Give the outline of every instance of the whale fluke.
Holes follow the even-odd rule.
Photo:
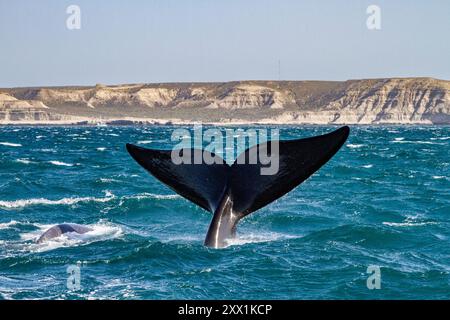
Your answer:
[[[176,164],[171,159],[172,150],[160,150],[143,148],[130,144],[126,145],[128,152],[138,163],[159,180],[179,194],[204,209],[214,214],[205,241],[206,246],[217,248],[226,246],[226,239],[234,236],[237,222],[247,215],[269,204],[290,191],[304,181],[328,161],[329,161],[345,142],[349,134],[349,127],[345,126],[327,134],[303,139],[278,141],[278,153],[271,149],[271,143],[262,143],[248,149],[238,156],[234,163],[230,166],[220,157],[205,150],[195,149],[181,149],[176,151],[180,154],[186,153],[191,160],[186,163]],[[258,153],[269,154],[278,161],[279,169],[273,174],[261,174],[261,169],[267,166],[258,161],[256,163],[249,160],[254,151]],[[196,164],[194,159],[205,159],[205,154],[212,162]]]

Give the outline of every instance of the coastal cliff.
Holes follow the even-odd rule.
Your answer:
[[[248,81],[217,83],[134,84],[109,86],[101,85],[90,87],[52,87],[0,89],[0,124],[117,123],[191,123],[195,122],[229,124],[240,123],[315,124],[450,124],[450,81],[427,78],[392,78],[388,79],[353,80],[341,82],[325,81]]]

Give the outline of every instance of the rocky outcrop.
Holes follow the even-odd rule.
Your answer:
[[[78,120],[82,118],[92,122],[114,121],[128,119],[138,119],[142,121],[182,122],[245,123],[251,122],[268,123],[347,123],[352,124],[413,123],[450,123],[450,81],[427,78],[395,78],[387,79],[353,80],[342,82],[312,81],[251,81],[220,83],[195,83],[141,84],[112,86],[29,88],[0,89],[0,123],[12,123],[16,121],[45,122]]]
[[[414,123],[427,121],[434,122],[440,119],[444,119],[450,115],[450,82],[431,79],[389,79],[380,81],[370,81],[366,84],[355,81],[349,83],[340,96],[326,104],[323,109],[327,111],[331,111],[336,113],[336,122],[348,121],[352,123]]]
[[[52,120],[52,116],[47,112],[48,107],[41,101],[37,100],[20,100],[6,93],[0,93],[0,121],[19,121],[24,120],[31,121]]]
[[[251,108],[262,108],[283,109],[284,106],[296,104],[291,92],[287,91],[282,91],[259,85],[238,85],[227,90],[214,99],[207,107],[210,108],[236,109]]]

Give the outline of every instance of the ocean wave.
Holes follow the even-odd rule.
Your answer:
[[[166,239],[159,239],[162,243],[175,242],[194,242],[203,241],[204,239],[204,237],[199,235],[195,236],[191,235],[190,236],[186,235],[187,236],[173,236],[169,237]]]
[[[52,161],[47,161],[50,163],[57,166],[64,166],[71,167],[75,165],[73,164],[67,163],[55,160],[50,160]]]
[[[102,183],[107,183],[120,182],[119,180],[111,178],[101,178],[98,180]]]
[[[20,159],[16,159],[15,162],[21,163],[24,164],[29,164],[34,163],[34,162],[26,158],[18,158]]]
[[[52,200],[44,198],[21,199],[17,200],[9,201],[0,201],[0,207],[8,208],[10,209],[23,208],[28,206],[39,205],[72,205],[85,202],[107,202],[113,200],[116,196],[109,191],[105,192],[105,197],[98,198],[94,197],[74,197],[64,198],[57,200]]]
[[[385,225],[393,227],[413,227],[429,225],[433,225],[437,224],[437,222],[431,221],[421,221],[423,222],[406,219],[404,222],[382,222],[383,225]]]
[[[4,142],[0,142],[0,145],[14,147],[22,147],[22,145],[17,143]]]
[[[143,193],[139,194],[130,196],[124,196],[120,199],[136,199],[138,200],[151,198],[156,199],[167,199],[169,200],[181,198],[181,196],[176,194],[169,194],[165,195],[161,194],[145,193]]]
[[[433,234],[434,236],[440,240],[447,240],[448,238],[448,236],[441,234]]]
[[[367,164],[369,165],[363,165],[362,168],[371,168],[374,166],[371,164]]]
[[[99,147],[95,149],[98,151],[104,151],[107,149],[104,147]]]
[[[149,144],[153,142],[150,140],[140,140],[142,141],[137,141],[138,144]]]
[[[431,140],[449,140],[450,138],[450,137],[441,137],[437,138],[431,138]]]
[[[94,202],[103,203],[108,202],[117,198],[114,194],[109,191],[105,191],[105,197],[70,197],[54,200],[43,198],[21,199],[9,201],[4,201],[0,200],[0,207],[11,209],[18,209],[30,206],[43,205],[74,205],[80,203],[85,203]],[[181,198],[181,196],[174,194],[167,194],[139,193],[141,194],[129,195],[123,196],[119,198],[121,201],[126,200],[134,199],[138,200],[147,199],[158,199],[169,200]]]
[[[235,238],[226,240],[227,247],[230,246],[238,246],[253,243],[270,242],[283,240],[300,238],[302,236],[284,234],[273,232],[268,232],[266,233],[248,233],[236,236]]]
[[[15,220],[11,220],[10,222],[2,223],[0,223],[0,230],[5,229],[11,228],[11,227],[16,225],[21,224],[21,223]]]
[[[366,145],[364,144],[347,144],[346,146],[349,148],[356,149],[360,148]]]
[[[446,177],[444,176],[432,176],[433,179],[446,179]]]
[[[414,144],[420,144],[437,145],[445,145],[445,143],[441,143],[428,141],[417,141],[399,140],[390,141],[393,143],[397,143]]]

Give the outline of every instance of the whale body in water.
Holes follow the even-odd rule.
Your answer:
[[[135,161],[160,181],[185,198],[213,214],[212,220],[207,233],[204,244],[209,247],[218,248],[227,246],[226,240],[235,236],[237,223],[243,218],[274,201],[298,186],[332,158],[345,142],[348,137],[350,130],[348,126],[344,126],[330,133],[303,139],[289,140],[278,140],[278,149],[272,152],[270,142],[258,144],[244,151],[231,166],[218,156],[205,150],[187,148],[175,150],[178,154],[187,155],[188,162],[175,163],[172,158],[173,150],[161,150],[144,148],[130,144],[126,145],[127,150]],[[261,174],[261,169],[266,165],[260,162],[247,161],[255,151],[259,154],[263,152],[275,156],[278,163],[278,170],[273,174]],[[195,159],[205,159],[205,154],[210,161],[199,163]]]
[[[80,234],[83,234],[93,230],[92,229],[88,227],[82,225],[70,223],[66,223],[62,224],[59,224],[52,227],[47,230],[38,238],[37,243],[43,243],[47,241],[58,237],[66,233],[72,232]]]

